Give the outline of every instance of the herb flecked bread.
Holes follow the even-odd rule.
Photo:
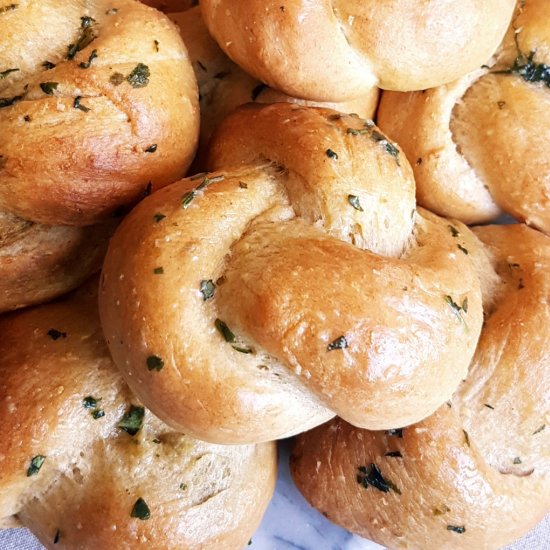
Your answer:
[[[550,378],[547,373],[550,362],[550,238],[523,225],[474,227],[475,235],[484,243],[496,274],[487,284],[484,292],[485,324],[468,376],[448,403],[423,422],[403,429],[376,432],[357,429],[339,419],[298,437],[291,459],[291,472],[298,487],[309,502],[335,523],[390,548],[480,550],[501,548],[524,534],[550,511]]]
[[[0,370],[0,527],[22,525],[28,527],[47,548],[132,549],[242,549],[258,525],[273,492],[276,475],[276,449],[274,443],[244,446],[219,446],[200,442],[171,429],[151,414],[131,393],[111,361],[102,333],[97,312],[97,280],[62,301],[3,316],[0,320],[2,361]]]
[[[27,221],[0,210],[0,313],[34,304],[41,303],[65,293],[79,286],[93,273],[100,270],[107,247],[108,241],[116,226],[115,222],[86,227],[48,226]]]
[[[177,30],[165,15],[134,0],[25,0],[0,6],[0,208],[28,220],[50,225],[90,225],[109,218],[122,207],[138,201],[147,190],[156,189],[181,178],[192,160],[198,136],[198,98],[196,82],[185,48]]]
[[[465,375],[476,345],[482,321],[480,284],[474,263],[485,261],[477,252],[478,243],[467,228],[415,209],[413,173],[403,154],[368,121],[324,109],[280,103],[242,107],[225,120],[213,140],[209,163],[219,172],[190,177],[148,197],[126,218],[111,241],[104,266],[100,294],[100,311],[107,342],[115,361],[133,390],[165,423],[205,440],[222,443],[253,442],[288,436],[319,424],[338,414],[356,425],[378,429],[408,424],[426,417],[448,399]]]
[[[201,0],[201,9],[210,32],[227,55],[255,78],[292,96],[321,101],[343,101],[366,93],[372,86],[401,91],[424,89],[452,81],[483,64],[493,53],[502,39],[512,15],[516,0],[321,0],[314,2],[305,0]]]
[[[439,214],[458,218],[467,223],[486,222],[505,212],[549,234],[550,227],[550,3],[546,0],[527,0],[520,2],[508,32],[496,55],[486,67],[479,69],[448,85],[420,93],[384,93],[379,110],[378,121],[382,129],[402,146],[414,169],[419,203]]]
[[[210,35],[203,21],[199,6],[183,12],[170,14],[170,18],[179,28],[195,72],[199,88],[201,125],[199,162],[206,153],[207,143],[212,133],[225,117],[237,107],[249,102],[272,103],[285,101],[305,105],[318,105],[349,113],[356,113],[363,118],[373,118],[378,104],[379,90],[373,87],[356,99],[341,103],[317,103],[290,97],[267,86],[246,73],[228,58]]]

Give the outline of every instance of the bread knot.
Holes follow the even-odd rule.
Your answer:
[[[369,121],[328,110],[280,103],[269,106],[249,105],[238,110],[223,123],[211,144],[210,163],[218,171],[185,179],[147,198],[126,218],[112,240],[104,266],[100,297],[102,322],[112,356],[133,389],[165,422],[206,440],[228,443],[267,440],[303,431],[337,414],[358,426],[389,428],[409,424],[430,414],[450,396],[466,373],[482,323],[480,284],[474,265],[478,258],[476,240],[466,227],[415,209],[413,173],[402,152]]]

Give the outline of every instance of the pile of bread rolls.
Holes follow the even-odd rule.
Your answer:
[[[0,528],[27,526],[47,548],[244,548],[259,524],[275,488],[276,440],[296,435],[289,465],[296,485],[310,503],[333,522],[389,548],[499,549],[520,537],[550,511],[550,9],[547,0],[377,0],[324,2],[247,0],[156,1],[117,0],[0,0],[0,349]],[[495,221],[504,212],[515,218],[510,225],[467,226]]]

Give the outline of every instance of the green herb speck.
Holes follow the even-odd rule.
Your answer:
[[[132,436],[136,435],[142,426],[143,420],[145,413],[144,407],[139,406],[131,405],[129,411],[124,414],[124,415],[117,425],[117,427],[128,433],[128,434]]]
[[[27,477],[30,477],[34,475],[38,474],[46,459],[46,456],[42,455],[37,455],[31,459],[31,462],[27,470]]]
[[[348,195],[348,201],[351,206],[355,209],[359,211],[363,212],[363,209],[360,203],[359,198],[358,196],[353,195],[349,194],[351,195]]]
[[[53,95],[55,90],[57,90],[59,83],[55,82],[43,82],[45,83],[40,83],[40,87],[45,94],[49,95]]]
[[[215,285],[213,281],[211,280],[201,280],[200,285],[200,293],[201,291],[203,297],[203,301],[205,301],[209,300],[214,297],[215,289]]]
[[[144,499],[140,497],[135,503],[131,512],[131,517],[136,518],[142,520],[147,520],[151,517],[151,513],[149,508],[147,504]]]
[[[148,66],[142,63],[138,63],[132,71],[126,78],[132,87],[137,88],[142,88],[148,85],[149,81],[150,73]]]
[[[147,367],[149,371],[150,371],[154,370],[159,371],[163,368],[164,364],[164,361],[158,356],[156,355],[152,355],[147,357],[146,362]]]

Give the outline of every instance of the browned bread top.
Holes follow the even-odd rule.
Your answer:
[[[14,3],[15,8],[0,13],[0,187],[0,207],[26,219],[52,225],[89,225],[110,217],[123,206],[139,200],[147,188],[155,189],[181,178],[192,160],[198,135],[198,101],[195,77],[177,29],[163,14],[134,0],[69,0],[46,0]]]
[[[175,432],[151,414],[129,390],[111,360],[104,341],[97,313],[96,280],[65,300],[1,317],[0,416],[0,524],[5,525],[14,517],[33,532],[47,548],[187,549],[209,548],[238,550],[244,546],[258,525],[273,491],[276,474],[276,452],[274,443],[251,446],[218,446],[197,441],[187,435]]]
[[[423,89],[449,82],[482,65],[495,51],[505,32],[512,15],[515,0],[321,0],[313,2],[306,0],[203,0],[200,4],[208,27],[220,46],[234,61],[259,80],[290,95],[320,101],[343,101],[363,94],[374,85],[387,89],[405,91]]]

